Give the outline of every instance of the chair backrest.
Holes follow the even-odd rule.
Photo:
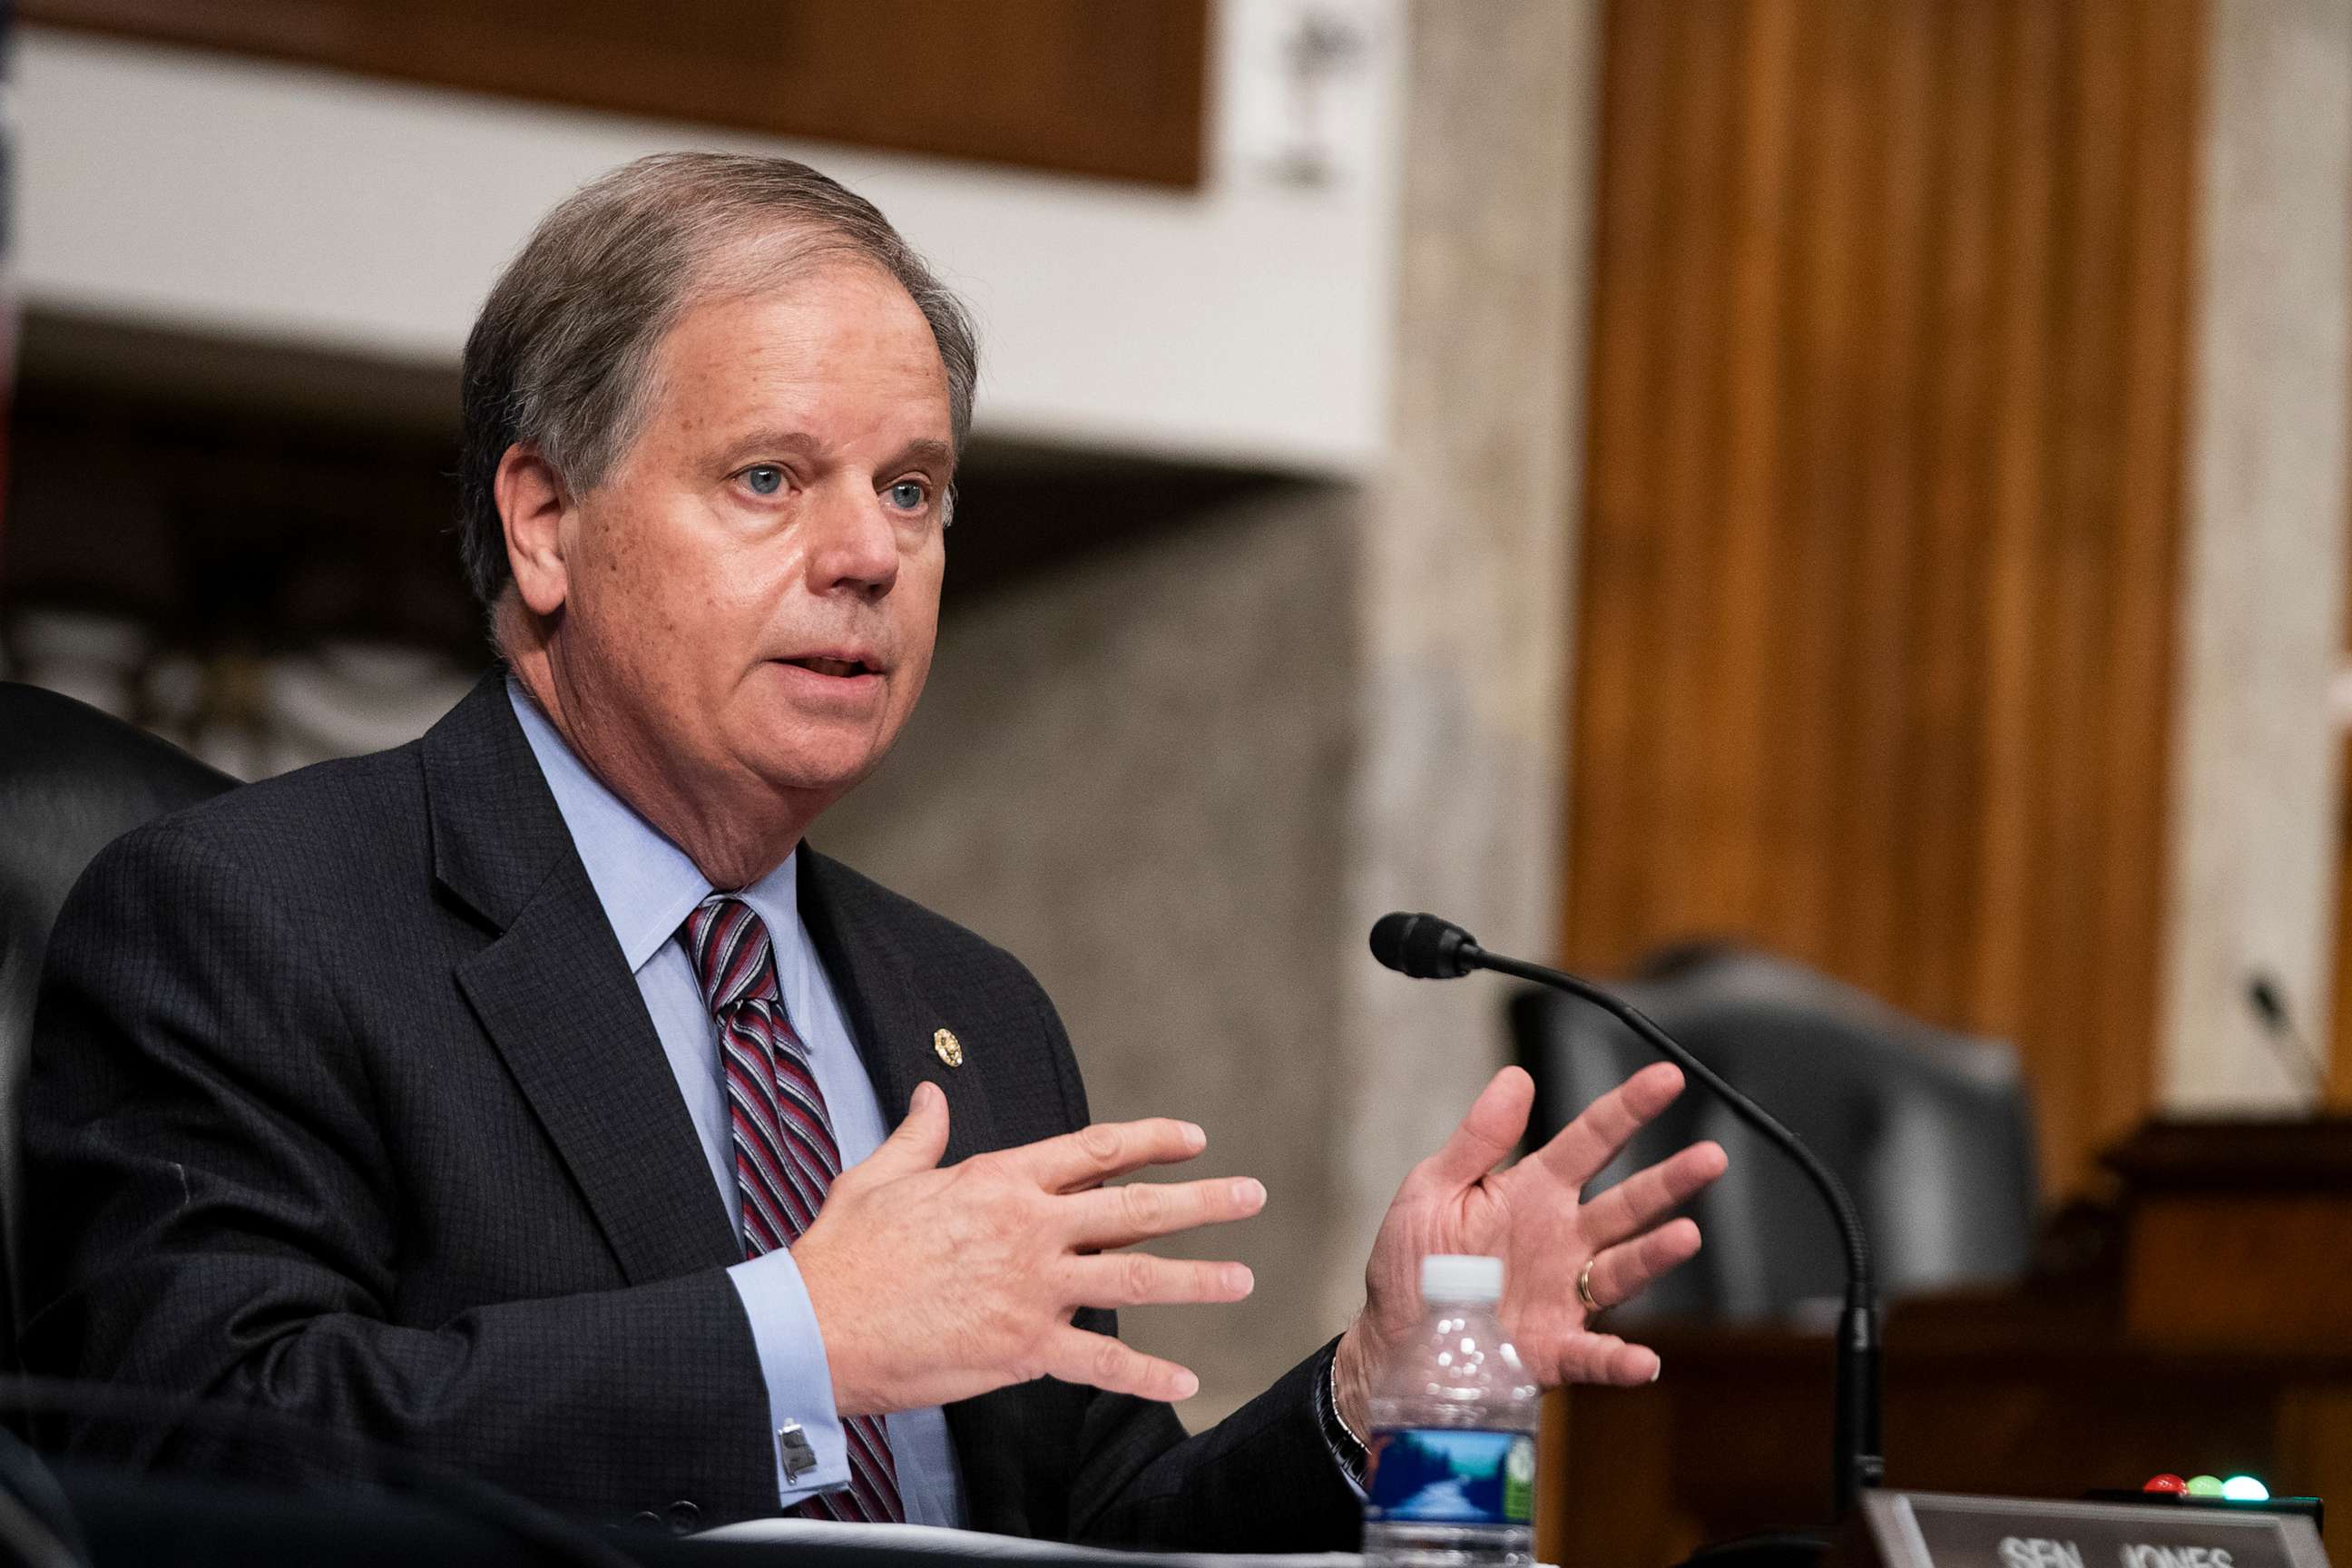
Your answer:
[[[35,687],[0,681],[0,1261],[5,1264],[0,1299],[0,1359],[13,1360],[16,1310],[14,1252],[21,1196],[21,1104],[37,986],[49,933],[68,893],[100,848],[131,827],[226,790],[236,782],[154,736],[78,701]]]
[[[1883,1298],[2019,1277],[2029,1262],[2038,1206],[2032,1110],[2011,1047],[1946,1032],[1906,1016],[1869,995],[1792,963],[1731,947],[1687,951],[1671,966],[1614,989],[1734,1085],[1748,1093],[1808,1142],[1850,1189],[1870,1237]],[[1832,1225],[1800,1172],[1702,1090],[1690,1089],[1595,1184],[1601,1187],[1697,1138],[1716,1138],[1731,1156],[1727,1176],[1692,1206],[1706,1237],[1699,1258],[1657,1284],[1623,1315],[1752,1320],[1803,1316],[1843,1296],[1843,1257]],[[1538,1084],[1529,1141],[1548,1135],[1654,1054],[1612,1017],[1554,992],[1527,991],[1509,1003],[1517,1056]]]

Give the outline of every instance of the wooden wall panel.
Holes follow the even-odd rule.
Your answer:
[[[2149,1104],[2155,1040],[2184,383],[2198,0],[1617,0],[1610,11],[1565,920],[1567,962],[1607,973],[1678,938],[1734,935],[1823,968],[1930,1019],[2016,1041],[2036,1088],[2049,1184],[2063,1191]]]
[[[1209,0],[310,0],[225,5],[174,0],[17,0],[24,20],[590,108],[891,149],[1189,187],[1200,183],[1204,152]]]

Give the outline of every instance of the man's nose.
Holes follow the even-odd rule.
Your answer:
[[[853,483],[825,487],[812,520],[815,530],[809,558],[812,590],[822,595],[845,590],[868,597],[881,597],[895,584],[900,560],[897,530],[880,498],[869,489]]]

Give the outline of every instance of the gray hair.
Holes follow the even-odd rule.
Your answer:
[[[947,376],[954,444],[960,451],[969,430],[978,371],[976,338],[966,310],[872,204],[810,167],[785,158],[675,152],[642,158],[591,182],[549,213],[490,291],[469,335],[462,362],[459,473],[461,551],[469,587],[485,608],[494,607],[511,576],[495,492],[495,475],[509,447],[530,444],[579,492],[600,485],[639,432],[650,399],[655,350],[691,304],[769,285],[795,268],[845,258],[876,265],[903,287],[929,322]]]

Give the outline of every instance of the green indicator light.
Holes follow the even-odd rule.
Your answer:
[[[2208,1474],[2201,1474],[2189,1479],[2186,1487],[2187,1495],[2193,1497],[2209,1497],[2217,1498],[2225,1496],[2225,1485],[2220,1479]]]
[[[2226,1479],[2221,1486],[2221,1495],[2228,1500],[2242,1501],[2260,1501],[2268,1500],[2270,1494],[2266,1486],[2258,1479],[2244,1475],[2236,1475]]]

